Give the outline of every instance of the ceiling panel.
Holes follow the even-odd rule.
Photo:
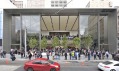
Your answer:
[[[50,16],[42,16],[46,24],[49,31],[52,30],[53,30],[53,29]]]
[[[77,17],[78,16],[69,16],[68,24],[67,25],[66,30],[71,30],[72,27]]]
[[[60,16],[60,30],[64,31],[65,29],[68,17],[69,16]]]
[[[57,30],[55,31],[59,30],[59,16],[51,16],[54,28],[54,30]]]
[[[70,30],[77,30],[78,27],[78,19],[76,20],[77,16],[60,16],[60,19],[59,19],[59,16],[42,16],[43,20],[41,19],[41,27],[42,27],[42,30],[47,30],[48,29],[48,31],[53,31],[54,28],[54,31],[65,31],[65,27],[67,31],[70,31]],[[59,27],[59,23],[60,23],[60,27]],[[45,21],[43,22],[43,20]],[[75,25],[73,26],[73,24]],[[76,23],[75,20],[76,20]],[[68,21],[68,24],[67,21]],[[46,26],[45,26],[46,23]],[[68,18],[69,17],[69,19]],[[60,20],[60,22],[59,21]],[[44,23],[45,23],[45,24]],[[74,23],[75,23],[75,24]],[[47,28],[46,28],[47,27]]]
[[[47,28],[46,28],[44,23],[42,18],[41,20],[41,30],[47,30]],[[47,26],[47,25],[46,24],[46,26]]]
[[[73,30],[77,30],[79,26],[78,23],[78,19],[77,19],[72,29]]]

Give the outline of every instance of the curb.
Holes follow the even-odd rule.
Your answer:
[[[107,60],[89,60],[91,61],[85,60],[54,60],[52,61],[59,62],[76,62],[74,61],[81,62],[100,62],[109,61]]]

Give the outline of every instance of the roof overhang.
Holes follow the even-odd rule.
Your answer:
[[[58,16],[56,15],[67,16],[73,15],[74,16],[81,14],[79,15],[96,15],[94,14],[106,15],[114,11],[117,11],[117,8],[64,8],[66,9],[58,8],[59,9],[53,8],[54,9],[50,8],[25,8],[21,9],[4,9],[4,11],[5,11],[9,14],[15,15],[26,14],[34,14],[47,15],[47,16],[50,15],[54,16],[54,15]]]

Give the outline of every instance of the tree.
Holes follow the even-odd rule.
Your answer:
[[[65,34],[62,39],[62,44],[64,47],[65,49],[67,46],[67,42],[68,40]]]
[[[73,40],[73,43],[76,48],[78,48],[80,45],[80,38],[79,37],[75,37]]]
[[[93,40],[91,36],[89,35],[85,35],[87,36],[83,37],[82,41],[81,39],[83,45],[89,49],[89,48],[92,44]]]
[[[30,38],[29,40],[29,44],[30,48],[33,48],[38,45],[38,41],[34,38]]]
[[[43,39],[41,41],[41,48],[46,48],[47,44],[47,40],[44,36]]]
[[[60,45],[59,38],[55,36],[54,36],[52,40],[52,46],[55,47]]]

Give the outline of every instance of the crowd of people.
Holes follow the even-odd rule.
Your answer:
[[[0,49],[0,56],[1,58],[5,58],[6,56],[6,51],[2,51],[2,49]]]
[[[69,59],[72,60],[80,60],[82,58],[81,55],[85,56],[86,59],[87,57],[89,61],[92,56],[94,59],[94,60],[101,59],[99,60],[104,59],[106,59],[104,58],[108,59],[110,55],[108,51],[98,51],[94,50],[80,49],[72,49],[74,50],[70,49],[67,49],[63,51],[61,50],[60,52],[56,50],[55,53],[55,54],[56,57],[60,57],[61,54],[59,53],[61,52],[63,57],[64,54],[65,60]],[[70,56],[69,57],[69,58],[66,57]]]
[[[63,49],[65,48],[58,47],[60,48],[50,49],[42,49],[40,50],[36,48],[28,50],[27,53],[28,54],[25,54],[24,49],[19,50],[15,49],[11,49],[10,54],[12,61],[13,61],[17,58],[15,56],[16,54],[21,55],[21,58],[25,58],[23,57],[28,58],[29,58],[30,61],[32,57],[38,58],[42,58],[43,57],[42,53],[46,53],[47,58],[50,59],[49,57],[51,56],[53,60],[54,59],[59,59],[60,61],[60,57],[63,57],[65,61],[66,60],[78,60],[82,59],[82,55],[89,60],[92,58],[93,60],[97,60],[98,58],[98,60],[109,59],[109,57],[115,60],[119,60],[119,51],[114,53],[109,53],[109,51],[103,51],[95,50],[85,49],[71,48]],[[0,54],[1,58],[5,58],[6,56],[6,52],[4,51],[0,51]]]
[[[53,40],[51,39],[55,36],[49,35],[44,35],[40,37],[42,38],[41,39],[44,37],[48,40]],[[74,38],[78,36],[72,36],[68,35],[70,36],[66,36],[68,40],[72,40]],[[60,39],[58,40],[62,40],[63,36],[64,35],[54,35]]]

